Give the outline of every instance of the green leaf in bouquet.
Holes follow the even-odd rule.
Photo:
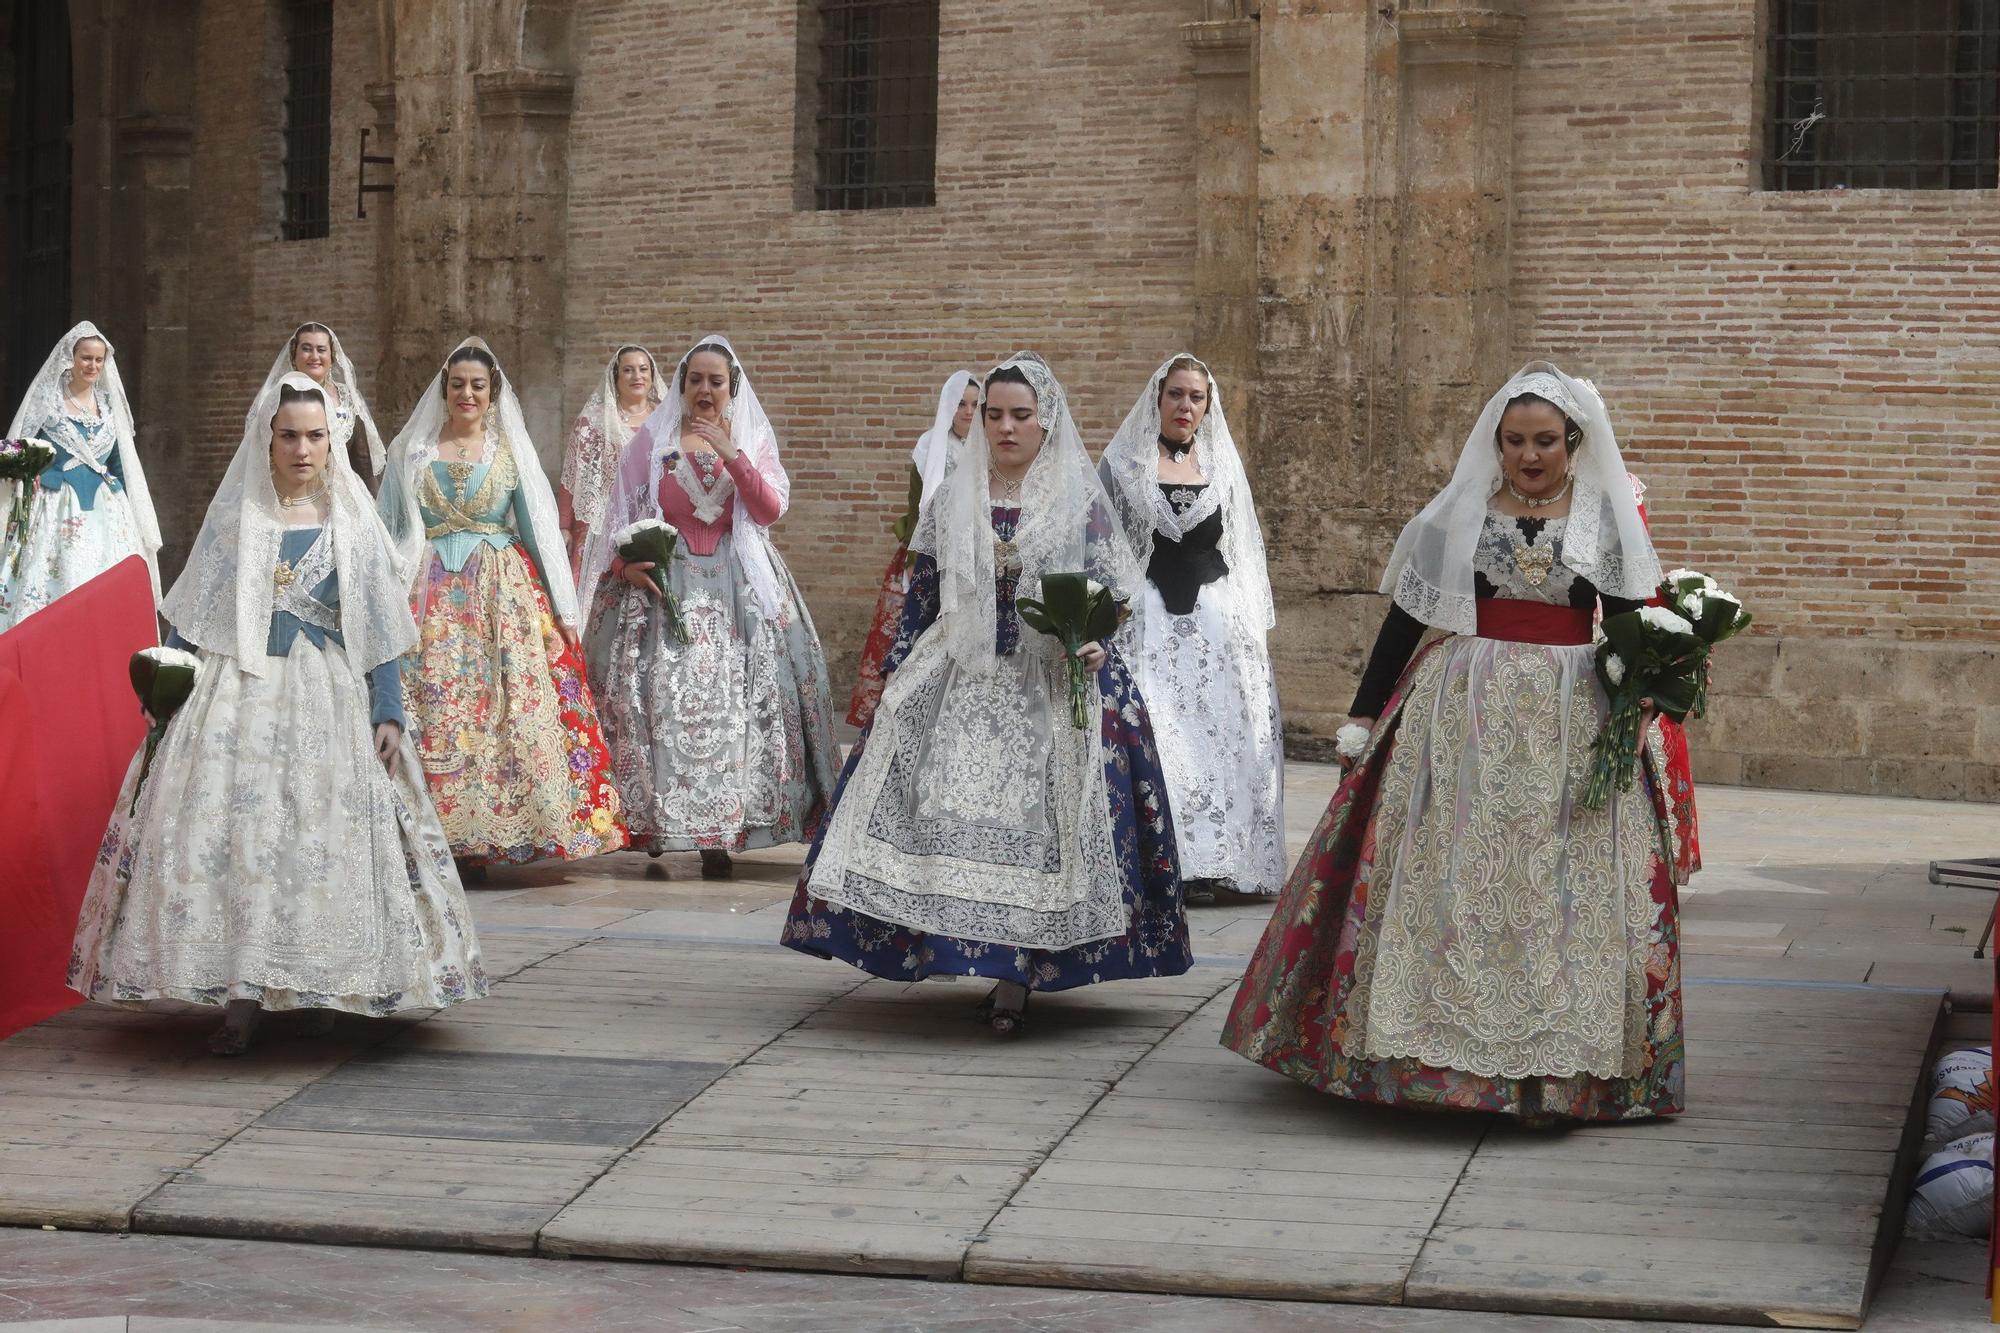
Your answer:
[[[1052,622],[1064,631],[1080,632],[1087,622],[1089,605],[1087,576],[1081,573],[1055,573],[1042,576],[1040,598]]]
[[[1643,620],[1636,610],[1605,617],[1601,627],[1604,638],[1629,666],[1642,662],[1645,655],[1646,629]]]
[[[158,667],[157,661],[141,652],[131,655],[128,667],[128,674],[136,696],[143,707],[151,700],[153,684]]]
[[[1033,629],[1043,634],[1058,635],[1057,630],[1046,606],[1040,601],[1034,598],[1022,597],[1016,599],[1015,607],[1023,622]]]
[[[1650,694],[1658,710],[1675,722],[1683,722],[1694,706],[1699,693],[1699,678],[1694,675],[1677,675],[1654,681],[1650,687]]]
[[[1085,624],[1084,641],[1107,642],[1118,630],[1121,620],[1119,602],[1110,589],[1101,587],[1089,597],[1089,608]]]

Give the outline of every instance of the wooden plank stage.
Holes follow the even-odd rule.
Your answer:
[[[541,1227],[634,1144],[723,1072],[858,982],[858,976],[811,968],[759,969],[731,950],[678,950],[600,940],[566,949],[495,986],[488,999],[440,1013],[369,1056],[351,1061],[270,1110],[136,1208],[132,1225],[144,1230],[532,1253]]]
[[[1191,977],[1128,983],[1033,999],[1029,1010],[1032,1038],[1001,1044],[970,1015],[988,985],[971,981],[906,985],[873,981],[833,1004],[719,1080],[573,1203],[543,1231],[543,1249],[551,1253],[957,1277],[968,1245],[1032,1170],[1097,1100],[1176,1024],[1230,979],[1206,970]]]
[[[1314,1298],[1455,1308],[1856,1329],[1899,1230],[1918,1127],[1916,1095],[1941,1009],[1941,995],[1841,986],[1692,983],[1687,989],[1690,1114],[1666,1120],[1563,1130],[1527,1130],[1487,1117],[1413,1116],[1339,1102],[1248,1064],[1217,1046],[1228,992],[1146,1058],[1077,1125],[968,1250],[968,1280],[1225,1295]]]
[[[1410,1303],[1470,1309],[1602,1315],[1643,1308],[1649,1317],[1797,1327],[1858,1328],[1898,1233],[1921,1123],[1917,1098],[1940,1011],[1939,995],[1839,987],[1696,983],[1685,991],[1689,1042],[1688,1114],[1661,1122],[1541,1134],[1498,1127],[1481,1146],[1414,1266],[1407,1289]]]
[[[1485,1117],[1412,1114],[1342,1103],[1251,1065],[1216,1044],[1237,973],[1207,965],[1182,978],[1110,985],[1034,999],[1025,1038],[1001,1043],[970,1017],[986,985],[965,978],[901,986],[746,940],[491,934],[487,945],[500,981],[484,1002],[385,1023],[343,1022],[324,1042],[287,1037],[282,1020],[248,1058],[219,1062],[202,1048],[213,1018],[80,1008],[0,1043],[0,1222],[908,1274],[985,1282],[1840,1328],[1857,1326],[1901,1221],[1918,1087],[1941,1007],[1939,994],[1847,985],[1691,982],[1687,991],[1690,1114],[1669,1121],[1530,1132]]]

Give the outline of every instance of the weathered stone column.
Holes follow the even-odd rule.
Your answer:
[[[472,180],[468,275],[477,325],[501,355],[521,399],[526,421],[546,467],[552,475],[559,471],[565,422],[562,411],[565,275],[564,248],[568,183],[568,140],[574,81],[569,73],[518,67],[477,73],[474,82],[480,134],[479,169]]]
[[[1257,19],[1244,15],[1245,0],[1204,0],[1204,18],[1180,28],[1195,60],[1196,116],[1195,128],[1197,243],[1195,276],[1195,349],[1209,362],[1225,387],[1225,405],[1237,442],[1254,463],[1257,347],[1257,174],[1258,170]]]
[[[553,465],[560,456],[564,269],[563,245],[568,179],[568,135],[574,80],[569,68],[570,0],[450,0],[399,0],[394,15],[396,204],[390,365],[384,378],[409,403],[451,347],[470,332],[488,339],[514,384],[545,463]]]
[[[106,258],[82,317],[97,321],[117,345],[121,375],[140,425],[139,446],[165,542],[161,563],[164,578],[177,573],[210,496],[193,472],[188,386],[196,370],[189,335],[191,295],[193,84],[164,74],[197,68],[197,7],[194,0],[141,4],[118,4],[109,30],[116,77],[103,87],[111,150],[97,198],[103,210],[91,223],[96,253]]]
[[[1515,53],[1524,24],[1525,0],[1495,0],[1471,5],[1445,0],[1405,0],[1398,21],[1401,42],[1402,188],[1397,296],[1402,318],[1403,418],[1411,450],[1404,497],[1414,504],[1448,477],[1473,415],[1510,366],[1510,233]]]
[[[1384,555],[1379,487],[1397,433],[1383,409],[1393,409],[1393,154],[1383,148],[1395,131],[1393,25],[1367,0],[1268,0],[1260,6],[1257,75],[1259,113],[1256,488],[1278,600],[1278,626],[1272,641],[1288,732],[1327,736],[1343,717],[1362,648],[1373,635],[1371,600],[1353,595],[1373,587]]]

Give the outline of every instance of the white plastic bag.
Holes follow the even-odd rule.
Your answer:
[[[1925,1159],[1919,1171],[1908,1212],[1907,1227],[1912,1234],[1927,1238],[1965,1237],[1982,1238],[1989,1234],[1994,1210],[1994,1136],[1991,1132],[1961,1137]]]
[[[1949,1143],[1969,1135],[1995,1132],[1993,1063],[1991,1047],[1975,1047],[1947,1053],[1938,1062],[1933,1074],[1927,1113],[1926,1139],[1935,1144]]]

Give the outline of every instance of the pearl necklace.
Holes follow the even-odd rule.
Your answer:
[[[281,494],[277,497],[280,507],[286,509],[297,508],[315,504],[327,495],[327,485],[323,479],[321,484],[317,491],[307,495],[296,497],[287,497]]]
[[[1513,499],[1529,509],[1540,509],[1556,504],[1568,494],[1573,481],[1573,474],[1566,474],[1561,487],[1553,494],[1544,498],[1529,497],[1516,488],[1510,479],[1505,480],[1506,489]]]

